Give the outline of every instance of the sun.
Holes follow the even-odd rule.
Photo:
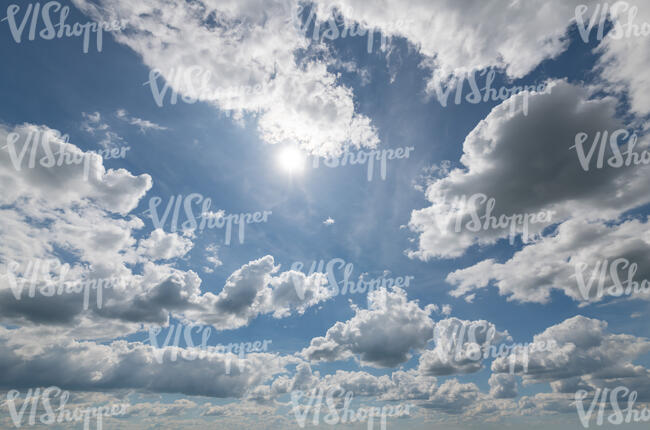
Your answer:
[[[282,169],[290,174],[297,173],[301,173],[304,169],[305,162],[305,158],[302,152],[298,148],[292,147],[285,147],[279,152],[277,160],[279,165]]]

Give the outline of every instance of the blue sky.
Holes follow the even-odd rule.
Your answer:
[[[81,184],[78,169],[41,168],[16,170],[3,150],[0,181],[8,196],[0,200],[7,249],[0,252],[0,266],[18,261],[23,278],[26,262],[49,258],[73,266],[73,276],[85,279],[118,274],[127,279],[125,289],[107,292],[104,309],[81,311],[78,300],[10,299],[10,285],[3,280],[0,364],[8,374],[0,382],[6,391],[55,385],[73,392],[81,405],[127,398],[134,406],[128,416],[108,419],[107,428],[146,428],[145,421],[191,429],[212,421],[228,427],[248,423],[254,428],[297,427],[289,394],[334,386],[354,393],[359,405],[415,403],[413,414],[389,421],[389,427],[466,428],[524,424],[536,428],[581,428],[573,396],[578,389],[624,386],[639,392],[639,403],[648,402],[648,296],[580,298],[571,274],[577,259],[625,258],[639,265],[638,282],[648,271],[647,194],[642,192],[647,165],[582,172],[572,144],[576,133],[619,127],[639,131],[640,148],[647,144],[647,82],[637,77],[649,61],[646,36],[583,41],[575,24],[574,5],[504,4],[503,16],[475,5],[417,2],[389,2],[385,9],[352,1],[318,3],[318,17],[326,22],[330,7],[337,4],[348,22],[364,22],[391,34],[386,51],[366,52],[366,37],[348,37],[317,43],[296,32],[277,35],[276,23],[291,19],[292,1],[236,5],[226,2],[143,2],[74,0],[68,23],[127,19],[127,28],[114,34],[105,33],[102,51],[83,52],[79,37],[15,42],[7,21],[0,22],[0,56],[5,59],[0,86],[0,138],[14,131],[23,136],[30,125],[61,131],[82,152],[128,147],[125,158],[100,160],[108,173],[96,183]],[[503,231],[437,233],[432,219],[445,202],[427,200],[426,191],[492,195],[512,213],[554,209],[560,216],[542,227],[535,241],[524,244],[519,234],[512,245]],[[558,349],[530,359],[533,371],[509,375],[490,360],[444,366],[435,359],[439,342],[434,329],[452,323],[491,325],[517,343],[530,343],[538,336],[560,341]],[[149,327],[190,323],[213,327],[208,345],[273,340],[268,351],[250,355],[237,375],[219,374],[225,355],[216,354],[196,362],[173,361],[147,368]],[[245,225],[245,242],[224,243],[224,229],[173,233],[167,225],[159,234],[145,212],[154,196],[162,199],[161,211],[172,196],[194,193],[212,199],[211,211],[232,214],[272,211],[267,222]],[[453,104],[441,105],[430,85],[461,76],[494,70],[494,88],[549,83],[549,94],[529,93],[530,114],[507,115],[511,100]],[[211,86],[263,84],[259,94],[157,105],[148,82],[151,71],[196,66],[211,73]],[[338,258],[354,266],[352,278],[413,276],[409,287],[366,294],[329,295],[320,287],[319,275],[306,272],[312,262]],[[385,181],[376,166],[372,181],[366,179],[367,165],[312,168],[310,159],[291,175],[277,161],[288,146],[304,157],[364,151],[413,147],[410,157],[389,162]],[[45,357],[57,358],[61,377],[37,377]],[[291,293],[294,282],[306,282],[316,298],[306,302]],[[16,368],[20,347],[38,349]],[[79,362],[84,375],[68,378],[65,368]],[[47,307],[56,315],[47,325],[36,321]],[[289,271],[294,261],[305,264],[304,276]],[[607,29],[630,18],[611,14]],[[93,355],[113,357],[113,364],[93,363]],[[388,26],[398,16],[410,19],[411,25]],[[490,30],[490,19],[501,22],[502,31]],[[401,382],[395,372],[406,372],[412,380]],[[650,14],[640,3],[638,21]],[[451,295],[461,283],[470,289]],[[321,349],[320,338],[335,350]],[[182,85],[178,96],[192,94]],[[71,320],[61,316],[74,307]],[[203,366],[211,371],[196,379]]]

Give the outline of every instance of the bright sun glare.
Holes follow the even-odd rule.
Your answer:
[[[305,162],[304,157],[302,153],[299,149],[292,147],[287,147],[280,151],[278,158],[278,162],[281,168],[287,172],[291,174],[295,173],[299,173],[303,171]]]

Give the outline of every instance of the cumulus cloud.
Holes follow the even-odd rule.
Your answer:
[[[650,113],[650,84],[641,71],[647,70],[650,63],[650,54],[648,50],[647,33],[643,36],[643,26],[647,26],[650,21],[650,8],[647,4],[640,2],[617,2],[609,10],[610,17],[613,21],[613,27],[605,36],[597,49],[601,56],[598,61],[598,66],[601,76],[606,82],[609,89],[614,92],[626,94],[629,98],[631,111],[642,118]],[[586,13],[589,18],[595,10],[591,6]]]
[[[650,379],[650,372],[642,366],[632,363],[650,350],[650,340],[630,335],[610,333],[607,329],[607,322],[580,316],[576,316],[548,328],[543,332],[534,336],[533,343],[540,346],[539,350],[532,351],[525,356],[522,351],[515,352],[515,357],[498,358],[492,362],[492,371],[496,373],[507,373],[510,366],[510,361],[514,358],[515,365],[514,370],[522,376],[524,384],[547,382],[551,384],[553,391],[559,393],[574,393],[579,389],[594,389],[598,387],[613,387],[622,385],[638,391],[640,400],[649,399],[648,383]],[[527,369],[524,373],[524,359],[528,361]],[[541,348],[541,344],[553,346]]]
[[[0,305],[3,322],[23,324],[54,324],[76,332],[77,336],[101,337],[111,333],[116,335],[134,330],[133,318],[121,319],[129,313],[130,300],[152,293],[153,303],[167,304],[158,293],[162,287],[156,288],[173,274],[173,269],[152,264],[150,259],[169,258],[184,254],[191,244],[156,231],[150,238],[142,240],[139,249],[132,233],[145,225],[140,219],[128,215],[151,186],[151,178],[147,175],[134,176],[124,169],[106,171],[98,154],[84,152],[71,143],[65,142],[59,133],[46,127],[26,124],[12,129],[0,127],[0,136],[9,146],[0,153],[0,183],[9,191],[2,194],[3,223],[0,227],[4,238],[0,258],[3,268],[0,280]],[[165,321],[168,315],[160,307],[142,321]],[[26,157],[20,164],[14,155],[27,154],[29,149],[35,162],[31,166]],[[133,270],[136,263],[145,263],[142,272],[136,275]],[[113,319],[112,324],[93,319],[98,315]],[[50,163],[52,157],[64,160],[60,165]],[[199,286],[195,279],[188,283],[190,290]],[[58,250],[65,250],[70,255],[64,260]]]
[[[417,370],[413,369],[406,371],[400,370],[388,375],[377,376],[363,371],[348,371],[338,370],[332,374],[321,376],[318,371],[313,371],[307,363],[299,363],[292,378],[282,375],[274,380],[270,390],[275,396],[296,391],[309,392],[320,389],[325,393],[346,393],[351,392],[356,397],[369,397],[384,401],[399,401],[428,399],[431,391],[436,386],[437,378],[420,374]]]
[[[644,190],[650,170],[644,167],[613,168],[606,164],[602,169],[595,168],[595,159],[588,171],[582,169],[574,146],[577,133],[585,133],[592,140],[598,132],[613,131],[624,127],[616,117],[616,101],[612,98],[590,98],[587,89],[561,81],[549,83],[550,92],[530,94],[530,114],[524,117],[521,106],[512,111],[508,107],[519,95],[494,108],[465,139],[461,161],[464,167],[452,170],[447,176],[433,182],[426,190],[426,196],[432,206],[412,211],[409,228],[418,235],[418,249],[408,251],[409,257],[422,259],[459,257],[472,245],[489,245],[511,235],[511,231],[518,235],[523,232],[522,221],[518,222],[515,230],[501,226],[475,231],[468,228],[474,216],[482,217],[480,223],[484,226],[490,198],[494,203],[491,215],[498,218],[502,215],[535,214],[536,223],[529,223],[529,237],[534,237],[542,232],[544,228],[570,218],[614,220],[623,212],[647,202],[648,198]],[[468,203],[463,207],[463,195]],[[482,196],[474,201],[472,196]]]
[[[245,266],[230,276],[221,294],[201,293],[201,280],[195,272],[175,269],[172,264],[155,264],[160,260],[170,261],[186,255],[193,246],[189,239],[157,229],[141,240],[134,239],[134,232],[144,227],[142,220],[129,214],[152,185],[149,175],[134,176],[125,170],[104,170],[101,157],[91,153],[85,153],[71,143],[64,142],[59,133],[46,127],[26,124],[12,129],[0,127],[0,140],[7,143],[5,150],[0,151],[0,182],[6,191],[1,197],[3,220],[0,230],[3,236],[3,246],[0,250],[0,306],[3,322],[24,325],[48,323],[81,337],[117,336],[136,331],[139,323],[166,324],[171,312],[181,316],[186,313],[201,321],[210,320],[220,329],[241,327],[260,314],[270,314],[279,319],[296,312],[303,313],[308,307],[332,297],[322,274],[305,275],[297,272],[284,272],[273,276],[278,270],[271,255]],[[63,150],[71,156],[72,163],[50,166],[46,161]],[[32,167],[26,154],[32,154],[31,145],[38,143]],[[71,255],[63,260],[58,249],[64,249]],[[40,135],[48,137],[42,145]]]
[[[551,293],[554,289],[562,291],[568,296],[582,304],[599,302],[612,297],[610,293],[621,295],[623,291],[609,290],[614,285],[613,272],[625,288],[629,277],[640,284],[646,279],[650,279],[649,243],[647,221],[631,220],[615,224],[599,222],[586,223],[579,220],[570,220],[561,224],[555,233],[525,247],[504,263],[499,263],[492,259],[485,260],[470,267],[454,271],[447,276],[447,281],[457,287],[450,294],[458,297],[487,286],[493,281],[501,295],[520,302],[546,303],[550,301]],[[641,292],[637,294],[632,288],[628,297],[649,300],[650,294]],[[632,263],[636,265],[638,271],[631,270]],[[624,259],[617,263],[617,259]],[[603,288],[599,291],[601,283]]]
[[[4,191],[0,199],[2,205],[11,205],[29,198],[39,199],[41,204],[69,204],[73,202],[94,202],[104,209],[124,215],[132,210],[143,195],[150,189],[152,184],[151,177],[146,174],[134,176],[124,169],[105,169],[102,163],[102,159],[98,154],[84,152],[76,146],[65,141],[61,133],[48,127],[29,124],[25,124],[13,127],[0,126],[0,182]],[[47,146],[40,143],[44,135]],[[31,150],[35,147],[34,155]]]
[[[315,274],[308,276],[298,272],[284,272],[274,276],[279,267],[274,265],[272,256],[267,256],[242,266],[229,277],[221,293],[217,294],[201,292],[201,279],[192,271],[184,271],[146,261],[141,274],[134,274],[124,265],[125,274],[102,291],[102,306],[98,305],[98,293],[92,287],[82,290],[49,296],[40,293],[29,295],[30,290],[41,291],[45,288],[56,289],[61,282],[60,269],[63,264],[54,259],[45,271],[36,268],[39,277],[31,279],[32,266],[20,267],[14,274],[8,266],[0,279],[0,308],[5,322],[17,322],[23,324],[46,322],[61,326],[66,326],[78,336],[96,337],[101,331],[114,336],[137,331],[140,323],[163,325],[168,323],[170,314],[205,324],[210,324],[219,330],[235,329],[247,325],[253,319],[262,314],[271,314],[276,318],[284,318],[294,313],[303,313],[310,307],[331,297],[331,290],[325,287],[326,282],[323,274]],[[87,275],[81,266],[73,266],[65,280],[73,281]],[[94,318],[98,316],[105,320],[102,326]]]
[[[429,316],[433,310],[430,306],[422,310],[417,301],[409,301],[403,289],[393,288],[391,292],[382,287],[368,294],[368,309],[360,309],[353,305],[355,316],[345,322],[338,322],[328,330],[325,336],[312,339],[310,346],[301,352],[308,360],[321,361],[341,360],[358,356],[362,364],[378,367],[394,367],[408,360],[411,350],[421,350],[433,335],[433,322]]]
[[[489,379],[490,391],[490,395],[494,398],[513,398],[517,396],[517,385],[516,376],[509,374],[504,374],[492,374]]]
[[[436,323],[434,331],[435,348],[424,351],[420,357],[418,371],[423,374],[439,376],[457,374],[465,374],[477,372],[482,368],[483,359],[492,345],[497,345],[504,340],[512,340],[507,332],[499,332],[493,324],[485,320],[471,321],[466,321],[455,318],[447,318]]]
[[[260,314],[271,314],[275,318],[284,318],[295,312],[302,315],[308,308],[333,297],[333,290],[328,289],[325,274],[315,273],[308,276],[301,272],[289,271],[278,273],[280,266],[275,266],[273,256],[268,255],[244,265],[229,276],[221,292],[217,295],[207,293],[201,297],[201,310],[189,310],[185,315],[198,321],[213,325],[220,329],[235,329],[246,325]]]
[[[472,383],[461,383],[456,379],[451,379],[446,381],[441,385],[432,390],[429,399],[423,402],[419,403],[419,406],[454,415],[461,414],[468,407],[473,404],[480,397],[480,392],[477,386]]]
[[[148,0],[135,4],[129,1],[103,1],[101,10],[88,0],[74,0],[75,4],[84,12],[98,19],[121,19],[129,21],[127,31],[113,34],[117,41],[126,45],[142,56],[144,63],[151,68],[152,96],[161,98],[166,84],[187,100],[208,102],[240,119],[246,114],[256,115],[260,136],[268,143],[297,142],[304,150],[322,155],[339,153],[346,147],[374,147],[378,142],[377,134],[368,117],[355,112],[352,90],[337,83],[337,76],[327,71],[327,62],[295,54],[309,45],[307,37],[296,30],[291,23],[298,6],[296,1],[279,0],[271,2],[258,0],[244,4],[238,1],[181,3],[169,1],[163,2]],[[159,104],[170,103],[171,90],[164,100],[158,100]]]
[[[24,323],[33,322],[69,325],[80,322],[78,319],[91,302],[100,301],[94,288],[89,284],[86,293],[80,293],[85,283],[111,279],[114,288],[106,293],[106,302],[110,301],[110,294],[129,293],[125,286],[134,280],[132,271],[128,266],[137,262],[135,250],[136,241],[131,232],[145,226],[140,219],[128,215],[152,185],[150,175],[135,176],[123,169],[116,170],[104,168],[101,157],[96,154],[84,152],[73,144],[65,141],[60,133],[45,126],[26,124],[11,128],[0,126],[0,141],[7,145],[0,153],[0,182],[4,190],[0,202],[3,206],[3,223],[0,227],[3,237],[3,246],[0,252],[0,262],[3,268],[0,280],[0,305],[4,322]],[[69,256],[64,263],[59,250],[66,250]],[[61,290],[62,285],[76,286],[76,295],[71,289]],[[52,295],[55,288],[61,292]]]
[[[509,78],[522,78],[534,70],[542,61],[554,58],[566,50],[570,42],[568,31],[577,24],[580,37],[586,42],[597,37],[603,4],[591,4],[581,13],[578,8],[585,6],[583,1],[504,1],[478,5],[448,0],[437,2],[434,7],[424,0],[390,1],[379,4],[368,4],[360,0],[318,0],[320,18],[325,20],[334,8],[346,18],[361,23],[367,28],[378,29],[385,35],[404,37],[423,54],[422,66],[432,71],[426,90],[430,94],[450,76],[462,76],[470,72],[492,68],[503,70]],[[650,103],[648,82],[639,71],[647,69],[650,59],[647,47],[647,36],[643,36],[643,25],[650,22],[650,8],[638,2],[616,2],[616,6],[605,11],[612,24],[611,30],[603,36],[595,51],[600,55],[596,68],[611,93],[624,93],[629,97],[631,110],[642,117],[650,113]],[[588,28],[591,19],[595,21],[595,27]]]
[[[170,313],[179,317],[186,317],[196,322],[214,325],[218,330],[235,329],[246,325],[260,314],[271,314],[276,318],[285,318],[294,312],[304,313],[306,309],[331,297],[331,291],[325,287],[324,274],[314,274],[308,277],[301,273],[286,272],[273,276],[277,269],[270,255],[259,260],[248,263],[233,273],[228,279],[221,294],[201,293],[201,279],[192,271],[186,272],[149,262],[145,263],[142,274],[128,274],[122,281],[103,291],[103,307],[94,306],[97,292],[90,290],[90,308],[83,308],[84,297],[82,293],[47,296],[40,294],[28,298],[29,286],[25,286],[21,297],[16,298],[5,274],[0,299],[0,307],[6,310],[4,317],[7,321],[16,318],[24,323],[48,321],[60,325],[78,325],[92,327],[95,323],[84,319],[95,315],[112,320],[118,325],[112,328],[120,333],[137,331],[139,323],[167,325]],[[296,291],[300,288],[305,294],[300,298]],[[57,285],[58,279],[50,279],[49,284]],[[44,286],[38,285],[39,290]]]
[[[190,239],[185,238],[175,233],[167,233],[159,228],[151,232],[149,238],[141,240],[139,243],[138,253],[143,254],[155,260],[167,260],[184,256],[191,249],[193,245]]]
[[[576,413],[576,407],[573,401],[575,397],[574,393],[569,394],[557,393],[539,393],[533,396],[523,396],[518,403],[518,414],[523,415],[547,415],[549,414]]]
[[[175,361],[165,360],[161,363],[154,359],[154,350],[151,346],[123,341],[116,341],[105,345],[92,342],[80,342],[60,339],[55,342],[22,337],[11,331],[0,327],[0,367],[2,371],[0,386],[12,388],[56,385],[64,389],[77,390],[100,390],[135,389],[161,393],[177,393],[216,397],[242,397],[251,389],[279,373],[283,372],[286,361],[271,354],[249,354],[244,358],[208,351],[194,360],[183,359]],[[236,366],[229,366],[229,359],[238,360]]]
[[[0,125],[0,235],[3,240],[0,249],[0,322],[13,328],[0,328],[0,388],[55,385],[74,390],[130,390],[242,399],[236,406],[203,404],[200,416],[241,419],[256,414],[269,421],[279,396],[316,387],[346,391],[383,401],[411,400],[436,414],[475,417],[575,412],[570,395],[577,390],[624,385],[640,393],[639,399],[650,400],[650,371],[634,362],[650,351],[649,339],[608,332],[607,322],[576,316],[536,334],[534,344],[553,344],[553,348],[524,355],[514,352],[517,376],[509,375],[512,356],[493,360],[488,393],[482,393],[475,384],[449,379],[439,384],[436,377],[479,372],[484,364],[470,355],[510,336],[487,321],[464,321],[451,317],[434,324],[431,313],[451,314],[451,305],[422,307],[399,288],[369,292],[367,310],[353,306],[354,317],[336,323],[296,356],[250,354],[231,367],[231,355],[208,352],[199,359],[157,362],[154,348],[138,342],[110,341],[153,324],[167,324],[170,316],[212,325],[219,330],[241,329],[261,315],[283,318],[302,313],[332,297],[322,273],[281,272],[270,254],[245,264],[231,274],[219,292],[204,292],[198,274],[174,268],[174,260],[186,256],[194,244],[187,238],[158,229],[136,237],[145,224],[130,213],[153,184],[149,176],[105,168],[99,155],[86,153],[47,127],[26,124],[14,127]],[[650,278],[647,220],[621,220],[620,215],[647,202],[647,168],[581,170],[573,146],[576,132],[589,134],[623,127],[616,113],[621,101],[557,80],[546,94],[530,94],[529,116],[520,110],[522,94],[496,107],[464,140],[462,168],[450,170],[447,163],[424,181],[429,206],[413,212],[409,226],[420,241],[408,256],[423,259],[461,257],[471,246],[493,244],[509,235],[508,229],[453,233],[451,219],[468,220],[468,212],[450,204],[454,197],[481,193],[496,200],[495,215],[548,211],[554,216],[530,228],[535,240],[502,264],[490,259],[450,274],[446,280],[456,287],[452,295],[474,301],[478,290],[493,282],[510,301],[547,303],[554,288],[583,304],[604,300],[599,295],[582,296],[575,266],[622,257],[639,265],[638,278]],[[114,33],[117,41],[133,49],[150,69],[151,102],[170,102],[177,90],[180,102],[203,101],[231,114],[234,121],[256,120],[260,137],[269,143],[297,142],[304,150],[321,155],[338,153],[347,147],[374,147],[379,137],[369,118],[356,111],[354,95],[329,68],[332,64],[354,71],[359,67],[330,58],[331,53],[289,25],[298,3],[293,0],[192,1],[72,0],[94,19],[127,19],[129,30]],[[424,0],[375,4],[353,0],[319,0],[322,18],[336,5],[346,17],[389,35],[405,37],[425,57],[421,65],[433,71],[426,90],[450,76],[495,67],[514,79],[526,75],[544,60],[555,57],[569,45],[565,35],[577,2],[512,1],[473,3],[444,0],[432,5]],[[645,70],[650,58],[644,38],[607,38],[600,44],[597,67],[607,92],[627,95],[633,115],[648,115],[650,108]],[[103,293],[103,307],[84,307],[100,299],[99,293],[27,297],[30,279],[40,288],[57,285],[63,272],[68,280],[120,279]],[[364,367],[397,367],[418,353],[418,368],[377,375],[364,371],[338,371],[324,376],[310,367],[324,361],[355,359]],[[131,416],[174,417],[198,408],[198,402],[180,399],[170,403],[141,403],[130,411]],[[106,147],[122,142],[97,112],[84,114],[82,128]],[[525,396],[517,403],[519,377],[527,384],[549,383],[554,392]],[[145,131],[166,129],[162,126],[118,110],[116,117]],[[74,163],[45,169],[40,162],[65,148]],[[50,146],[31,153],[27,145],[37,133],[51,133]],[[207,246],[205,273],[222,264],[215,245]],[[460,327],[475,334],[459,343],[452,333]],[[22,281],[23,295],[17,299],[13,275]],[[639,22],[650,21],[647,8],[641,11]],[[622,12],[611,17],[622,22],[626,17]],[[179,348],[167,347],[165,353],[180,353]],[[425,349],[434,337],[435,348]]]

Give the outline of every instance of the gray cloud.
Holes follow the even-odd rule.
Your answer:
[[[643,167],[615,168],[606,165],[601,169],[591,168],[588,172],[582,169],[573,146],[578,133],[585,133],[593,139],[597,132],[618,130],[622,125],[615,115],[616,101],[612,98],[590,98],[586,89],[561,81],[550,83],[550,93],[530,95],[530,115],[524,116],[520,107],[511,113],[508,107],[511,99],[496,107],[467,137],[463,145],[464,155],[460,158],[465,168],[452,170],[446,177],[436,180],[426,189],[426,197],[433,205],[412,212],[409,228],[419,234],[418,249],[409,251],[409,257],[422,259],[458,257],[473,245],[489,245],[509,235],[509,227],[472,232],[462,226],[460,233],[454,231],[456,217],[465,225],[470,219],[471,207],[453,207],[453,199],[464,195],[468,198],[478,193],[495,199],[494,216],[554,211],[550,220],[530,225],[530,235],[538,234],[547,226],[572,218],[585,219],[616,219],[621,213],[649,201],[645,189],[650,170]],[[481,217],[485,214],[487,204],[483,203],[476,210]],[[449,213],[451,222],[444,223]],[[523,231],[519,225],[517,233]]]
[[[433,321],[428,317],[433,310],[432,307],[420,308],[417,301],[409,301],[404,291],[398,288],[389,291],[382,287],[368,294],[368,309],[353,308],[356,315],[346,322],[338,322],[328,330],[325,336],[312,339],[310,346],[301,352],[308,360],[321,361],[330,361],[346,359],[358,355],[362,364],[380,367],[393,367],[408,360],[410,356],[410,351],[422,349],[433,335]]]

